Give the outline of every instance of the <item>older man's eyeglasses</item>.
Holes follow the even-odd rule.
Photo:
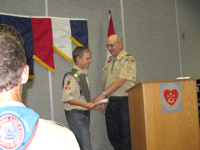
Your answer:
[[[106,48],[110,48],[109,47],[113,48],[115,44],[109,44],[111,45],[106,45]]]

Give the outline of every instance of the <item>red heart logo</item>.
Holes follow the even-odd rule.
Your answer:
[[[171,90],[173,91],[167,90],[165,90],[164,93],[165,100],[166,100],[168,104],[172,106],[176,101],[178,97],[178,91],[175,89]]]

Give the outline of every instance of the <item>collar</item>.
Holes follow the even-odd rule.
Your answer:
[[[26,107],[22,102],[12,101],[3,101],[5,102],[0,102],[0,109],[1,107],[12,106],[19,106]]]
[[[78,66],[77,66],[75,64],[73,68],[78,70],[79,71],[83,74],[88,75],[88,71],[87,73],[86,69],[81,70]]]
[[[112,60],[116,59],[118,60],[122,59],[121,58],[124,54],[125,53],[126,53],[124,49],[118,54],[119,55],[115,58],[116,57],[112,56]]]
[[[120,60],[122,56],[123,56],[125,52],[124,49],[118,54],[119,55],[115,58],[118,60]]]

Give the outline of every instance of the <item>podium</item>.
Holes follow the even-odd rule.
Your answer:
[[[131,133],[131,138],[132,150],[199,150],[199,124],[198,107],[197,94],[196,79],[176,79],[174,80],[145,81],[139,83],[127,90],[128,94],[129,102],[130,123]],[[177,95],[173,93],[174,87],[178,92],[178,97],[175,103],[170,102],[167,96],[174,95],[170,97]],[[170,108],[174,105],[178,102],[177,106]],[[172,84],[173,89],[170,89]]]

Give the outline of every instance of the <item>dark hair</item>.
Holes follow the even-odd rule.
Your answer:
[[[12,33],[0,32],[0,92],[4,91],[2,90],[6,90],[6,91],[11,89],[18,85],[20,77],[22,73],[23,69],[26,64],[26,61],[25,52],[20,42],[17,41],[16,37],[11,34]]]
[[[76,59],[79,55],[81,59],[86,51],[86,53],[91,53],[91,51],[86,47],[76,47],[73,51],[72,53],[74,62],[76,63]]]

